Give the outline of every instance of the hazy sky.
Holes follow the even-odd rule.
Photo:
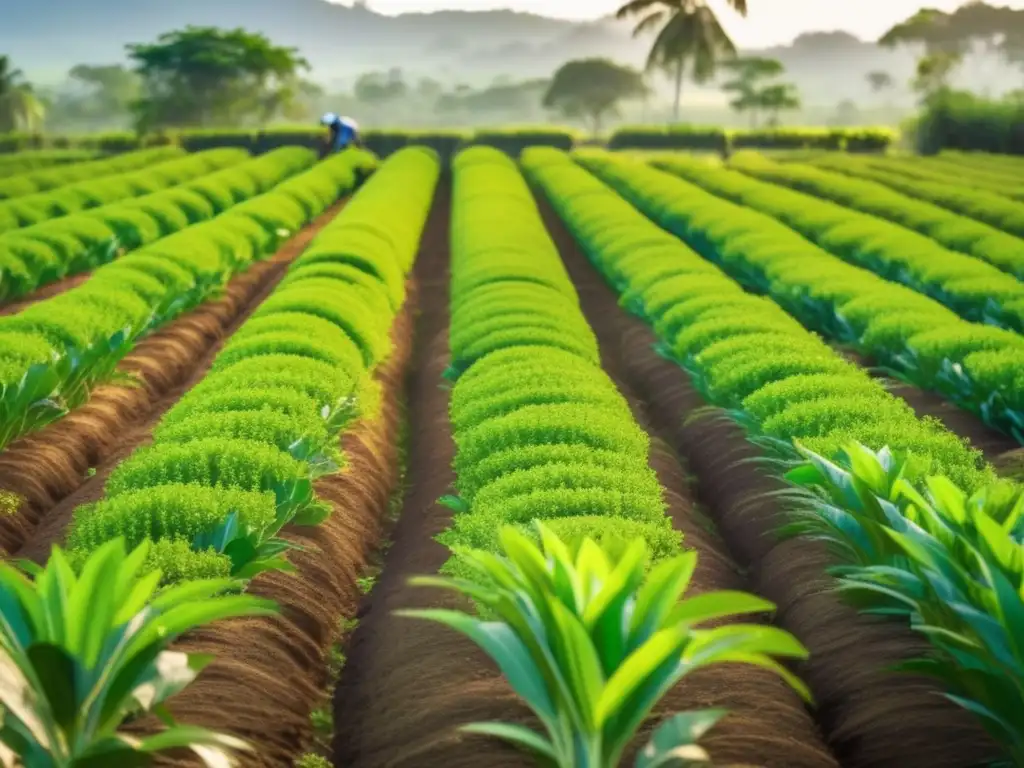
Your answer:
[[[965,0],[928,0],[927,4],[918,0],[749,0],[751,11],[747,19],[741,20],[730,10],[722,10],[720,16],[737,43],[742,46],[758,46],[790,41],[801,32],[842,29],[868,39],[877,38],[894,23],[907,17],[924,5],[949,11],[963,4]],[[613,11],[620,3],[615,0],[369,0],[370,7],[379,13],[390,14],[456,8],[466,10],[484,10],[498,8],[510,8],[552,16],[578,19],[593,18]],[[1024,9],[1024,0],[1000,0],[997,4]],[[724,8],[724,0],[709,0],[714,6]],[[333,0],[349,5],[351,0]]]

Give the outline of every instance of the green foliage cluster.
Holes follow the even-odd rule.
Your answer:
[[[1024,440],[1024,400],[1017,382],[1024,379],[1024,338],[1009,330],[967,322],[937,302],[910,289],[848,263],[809,242],[782,223],[769,216],[722,199],[682,179],[642,165],[630,165],[593,154],[583,161],[655,220],[748,287],[773,298],[807,326],[844,343],[851,344],[923,388],[937,391],[1006,433]],[[751,184],[761,184],[728,171]]]
[[[0,179],[0,201],[51,190],[79,181],[96,179],[100,177],[132,171],[167,160],[182,157],[185,153],[182,149],[171,146],[143,149],[113,157],[53,167],[47,167]]]
[[[182,636],[212,622],[239,617],[272,616],[278,610],[272,602],[248,595],[229,594],[236,585],[230,580],[211,580],[159,590],[159,574],[142,570],[149,550],[144,546],[127,553],[123,539],[105,545],[76,573],[64,552],[55,546],[44,568],[28,563],[25,573],[8,563],[0,564],[0,602],[5,608],[0,626],[0,654],[4,667],[4,684],[0,690],[0,712],[3,765],[66,768],[73,766],[151,766],[159,753],[189,749],[208,768],[238,765],[235,753],[252,749],[235,737],[176,722],[166,702],[190,684],[213,659],[207,655],[170,649]],[[160,720],[159,732],[142,735],[122,727],[148,714]]]
[[[283,146],[302,146],[314,149],[322,148],[326,133],[317,127],[303,126],[283,126],[258,130],[223,128],[168,131],[142,136],[130,133],[95,134],[82,137],[48,137],[9,134],[0,136],[0,152],[25,150],[39,146],[73,146],[110,152],[125,152],[149,145],[175,144],[191,152],[210,149],[231,147],[245,149],[257,155]],[[567,150],[573,147],[578,138],[578,131],[556,127],[526,125],[528,126],[458,131],[385,129],[367,130],[361,136],[365,147],[382,158],[408,146],[424,146],[434,149],[444,158],[448,158],[461,148],[477,145],[494,146],[514,156],[529,145],[553,146]]]
[[[58,279],[93,269],[112,260],[120,254],[140,248],[217,215],[236,203],[261,193],[288,176],[311,165],[316,160],[313,152],[300,148],[278,150],[269,164],[261,158],[242,162],[247,156],[242,150],[227,150],[199,160],[199,167],[208,166],[211,172],[196,176],[194,163],[186,163],[191,175],[179,184],[67,215],[41,221],[33,225],[8,231],[0,236],[0,301],[18,298]],[[27,197],[11,200],[6,204],[17,210],[19,216],[30,216],[32,209],[21,204]],[[59,199],[57,193],[49,193],[49,200]],[[57,214],[60,209],[55,206],[51,210]]]
[[[109,377],[135,340],[211,296],[233,276],[274,251],[278,242],[355,185],[357,168],[374,160],[363,152],[346,153],[317,166],[272,190],[273,186],[314,161],[311,151],[295,147],[272,153],[192,183],[193,189],[170,194],[162,210],[180,217],[181,229],[96,270],[87,282],[60,295],[36,303],[18,313],[0,319],[0,446],[61,416],[87,399],[91,386]],[[160,232],[155,216],[149,223],[157,236]],[[209,219],[201,224],[188,226],[191,219]],[[110,230],[99,227],[102,237],[110,238]]]
[[[677,155],[656,159],[655,165],[715,195],[776,219],[839,258],[869,270],[891,281],[901,283],[946,305],[965,318],[1024,332],[1024,285],[1014,277],[989,264],[970,256],[948,250],[926,236],[885,220],[809,195],[757,180],[736,171],[714,167],[695,158]],[[662,190],[670,182],[666,179],[657,181]]]
[[[467,635],[490,655],[543,726],[542,734],[506,723],[477,723],[463,729],[504,739],[537,754],[545,765],[614,767],[659,699],[681,678],[700,666],[730,659],[773,669],[806,696],[806,688],[771,657],[806,658],[806,651],[792,636],[771,627],[735,623],[735,616],[773,609],[771,603],[738,592],[715,592],[683,600],[698,554],[681,551],[681,537],[668,520],[660,484],[648,464],[649,438],[635,421],[627,402],[601,367],[596,341],[581,312],[578,299],[525,180],[512,161],[495,148],[466,149],[454,160],[452,240],[450,412],[456,449],[454,464],[459,496],[442,499],[455,511],[453,526],[438,538],[454,552],[442,571],[457,578],[420,578],[416,583],[461,591],[483,610],[480,618],[442,609],[404,613],[442,623]],[[694,743],[724,712],[679,713],[662,724],[635,764],[640,767],[664,764],[683,750],[696,763],[709,759]],[[710,618],[730,619],[717,629],[696,628]],[[750,653],[728,656],[734,641]]]
[[[1019,701],[1022,675],[1018,645],[1021,583],[1019,549],[1024,504],[1019,487],[999,480],[964,443],[932,422],[917,419],[910,408],[791,319],[773,302],[747,293],[706,260],[654,224],[602,182],[559,151],[536,148],[522,158],[528,175],[554,203],[593,263],[621,295],[621,304],[653,326],[662,342],[661,351],[686,369],[709,402],[725,408],[757,441],[794,467],[787,479],[814,494],[790,496],[796,517],[787,533],[830,540],[844,563],[836,571],[864,608],[907,618],[931,643],[935,653],[906,663],[907,669],[939,676],[955,701],[966,707],[1020,756]],[[703,208],[697,199],[679,197],[677,211]],[[718,214],[718,224],[726,227],[734,211]],[[926,475],[944,476],[924,482]]]
[[[556,150],[535,149],[522,159],[530,177],[544,189],[596,266],[622,294],[622,304],[651,325],[663,343],[662,351],[689,371],[710,403],[746,414],[745,425],[754,432],[781,441],[783,449],[794,439],[829,457],[852,439],[876,449],[910,450],[932,461],[937,469],[972,491],[993,481],[993,471],[982,464],[979,454],[935,422],[918,419],[910,407],[792,318],[771,300],[751,295],[718,268],[637,210],[607,185]],[[708,228],[687,230],[708,238],[720,231],[727,232],[741,216],[741,210],[709,195],[703,201],[671,191],[665,198],[655,170],[603,157],[586,162],[638,200],[632,182],[680,218],[701,216]],[[765,243],[765,253],[787,254],[793,244],[775,241],[775,231],[747,228],[745,237],[728,246],[729,258],[750,243]],[[800,270],[813,271],[814,260],[805,256],[796,260]],[[659,216],[652,202],[649,214]]]
[[[149,446],[139,449],[114,470],[106,484],[103,500],[77,508],[68,537],[69,552],[76,563],[115,537],[122,537],[132,546],[152,542],[146,569],[159,568],[168,583],[216,576],[248,579],[267,569],[287,569],[287,544],[277,535],[285,525],[318,525],[331,510],[314,497],[313,480],[342,466],[338,435],[355,419],[376,415],[372,373],[390,353],[390,328],[402,301],[401,286],[413,262],[441,167],[435,154],[419,148],[402,151],[387,161],[292,265],[285,279],[223,347],[207,376],[162,417]],[[301,225],[334,201],[347,187],[337,179],[342,175],[351,183],[356,154],[345,152],[274,190],[262,212],[283,217],[272,225]],[[317,196],[311,209],[297,191],[316,192],[324,175],[333,179],[333,194]]]
[[[1024,201],[1024,185],[1021,181],[1019,169],[1015,170],[1014,161],[1020,159],[995,156],[996,164],[990,165],[987,156],[958,155],[951,153],[930,157],[904,157],[900,156],[862,157],[861,162],[847,165],[824,153],[816,152],[798,160],[828,170],[845,173],[856,178],[858,170],[889,171],[897,176],[934,182],[949,183],[993,193],[1019,201]]]
[[[824,158],[817,162],[825,168],[876,181],[912,197],[928,201],[936,205],[985,223],[1004,232],[1024,238],[1024,200],[1007,199],[1004,192],[983,190],[968,184],[961,183],[955,178],[940,180],[909,179],[902,175],[864,163],[859,163],[856,158]],[[1019,175],[1015,187],[1020,190]],[[1006,172],[1013,168],[1004,166]],[[962,171],[969,174],[969,170]]]
[[[728,130],[715,127],[680,125],[668,126],[625,126],[618,129],[610,136],[608,149],[677,150],[712,150],[725,153],[740,148],[774,150],[803,149],[840,150],[850,152],[881,152],[890,147],[898,138],[896,131],[886,128],[775,128],[749,130]]]
[[[841,204],[858,211],[879,217],[924,234],[950,250],[968,254],[987,262],[1020,279],[1024,276],[1024,240],[969,217],[894,190],[884,184],[830,172],[810,165],[793,163],[778,163],[758,154],[744,152],[731,156],[729,167],[755,178],[778,184]],[[951,175],[943,183],[948,188],[959,186],[958,180]],[[963,194],[973,194],[972,188],[963,186]],[[855,164],[860,159],[850,158]]]
[[[0,155],[0,179],[33,171],[96,159],[98,154],[95,150],[79,149],[56,149],[54,150],[31,150],[11,155]]]
[[[790,529],[791,534],[809,535],[828,543],[842,558],[843,564],[833,569],[844,593],[862,610],[903,619],[928,638],[934,651],[929,656],[902,662],[903,670],[934,677],[945,687],[951,700],[969,710],[1002,747],[1005,757],[986,764],[1008,768],[1024,762],[1024,651],[1020,643],[1024,610],[1024,567],[1018,553],[1024,534],[1024,501],[1019,487],[989,486],[967,495],[942,475],[928,475],[928,467],[912,455],[897,455],[851,443],[833,461],[805,449],[806,463],[789,472],[788,480],[812,492]]]
[[[465,548],[499,549],[498,531],[505,525],[518,525],[528,532],[534,519],[541,519],[563,538],[585,535],[601,539],[607,536],[644,537],[659,558],[679,552],[680,538],[669,524],[657,479],[648,466],[649,441],[645,432],[637,425],[624,398],[600,367],[597,343],[579,308],[578,300],[559,255],[544,226],[531,193],[514,162],[494,148],[468,148],[455,159],[453,175],[451,318],[452,390],[450,413],[456,446],[455,466],[459,496],[454,524],[441,540],[457,552]],[[457,557],[447,567],[458,571]]]
[[[207,151],[163,161],[138,170],[79,181],[43,192],[19,196],[0,202],[0,234],[26,227],[28,236],[32,234],[31,226],[55,218],[107,205],[124,199],[142,197],[241,162],[250,156],[242,150],[223,149]],[[25,230],[18,235],[27,235]]]

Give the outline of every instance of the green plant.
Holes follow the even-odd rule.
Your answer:
[[[787,473],[788,480],[812,493],[808,503],[794,505],[797,515],[787,531],[793,535],[808,535],[829,543],[843,563],[831,570],[840,580],[842,590],[862,611],[903,618],[916,630],[927,636],[936,652],[901,664],[901,669],[938,678],[951,700],[970,711],[1006,750],[1008,767],[1024,764],[1024,597],[1024,560],[1019,549],[1024,538],[1024,497],[1019,486],[1000,482],[967,494],[944,476],[931,474],[928,462],[908,452],[874,451],[851,441],[834,461],[802,447],[806,462]]]
[[[682,600],[698,560],[692,551],[661,561],[648,572],[649,548],[643,540],[606,542],[604,549],[588,537],[568,545],[538,521],[540,546],[512,527],[499,533],[504,555],[466,549],[458,553],[476,576],[474,580],[424,576],[413,580],[413,585],[451,589],[470,597],[495,619],[486,620],[453,610],[403,610],[399,615],[439,622],[466,635],[494,659],[512,687],[544,724],[544,735],[516,725],[495,722],[470,724],[463,730],[502,738],[537,755],[543,764],[563,768],[609,768],[614,767],[658,700],[682,677],[702,667],[723,662],[749,663],[775,671],[807,699],[810,695],[802,683],[772,657],[805,659],[808,651],[788,633],[769,626],[733,623],[710,629],[696,628],[709,620],[774,610],[773,604],[742,592],[720,591]],[[708,755],[695,744],[698,738],[725,714],[722,710],[680,713],[663,722],[637,760],[637,767],[652,768],[683,758],[694,763],[707,761]]]
[[[194,726],[176,724],[165,706],[167,700],[191,683],[211,658],[167,649],[181,634],[211,622],[239,616],[270,615],[277,611],[272,603],[255,597],[223,593],[237,584],[231,580],[206,580],[158,591],[159,571],[139,575],[148,554],[148,543],[128,553],[121,538],[99,547],[76,574],[62,551],[55,547],[46,566],[28,566],[29,575],[0,563],[0,657],[4,683],[0,690],[0,763],[27,768],[87,768],[91,766],[145,766],[159,752],[177,748],[190,748],[209,766],[233,765],[232,752],[249,749],[243,741]],[[138,737],[118,731],[127,719],[143,713],[156,714],[166,727],[157,735]]]

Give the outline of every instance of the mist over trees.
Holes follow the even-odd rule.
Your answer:
[[[307,56],[317,45],[286,45],[287,37],[244,29],[194,26],[126,42],[121,60],[86,60],[70,66],[62,76],[45,81],[29,76],[15,57],[0,58],[0,128],[67,132],[224,124],[255,127],[278,123],[313,123],[325,111],[351,113],[367,125],[429,127],[568,122],[584,127],[612,128],[616,122],[686,122],[740,127],[779,124],[895,124],[943,96],[969,87],[981,94],[1018,98],[1024,79],[1024,12],[974,2],[952,13],[925,10],[894,26],[877,44],[862,42],[845,33],[808,33],[789,45],[755,52],[738,50],[705,0],[629,0],[618,11],[624,21],[580,24],[502,13],[444,13],[453,33],[422,44],[423,55],[393,55],[377,66],[348,67],[331,78]],[[547,99],[557,72],[569,63],[600,59],[637,71],[644,85],[643,94],[615,100],[613,107],[596,113],[562,99]],[[391,28],[396,39],[410,40],[437,22],[431,14],[384,20],[364,5],[345,16],[369,30]],[[487,58],[480,60],[458,30],[477,29],[478,40],[496,43]],[[302,0],[293,7],[296,18],[314,18],[319,0]],[[459,49],[467,66],[435,65],[441,53],[453,57]],[[721,13],[743,13],[746,3],[738,0]]]

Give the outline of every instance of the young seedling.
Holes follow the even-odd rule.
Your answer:
[[[502,738],[536,755],[542,765],[560,768],[614,768],[657,702],[687,673],[721,661],[749,663],[775,671],[807,699],[808,689],[774,658],[804,659],[809,653],[790,634],[770,626],[734,623],[705,630],[697,627],[713,619],[774,610],[772,603],[742,592],[722,591],[683,599],[698,560],[694,551],[664,560],[648,569],[649,546],[642,540],[606,544],[604,549],[589,538],[569,546],[538,522],[540,546],[512,527],[499,535],[504,555],[472,550],[458,553],[480,578],[419,577],[412,584],[451,589],[472,598],[488,616],[487,620],[452,610],[405,610],[398,614],[439,622],[468,636],[494,660],[508,681],[545,727],[542,734],[518,725],[495,722],[469,724],[463,730]],[[677,714],[661,724],[636,760],[637,768],[707,763],[709,756],[696,743],[726,712],[709,710]]]

